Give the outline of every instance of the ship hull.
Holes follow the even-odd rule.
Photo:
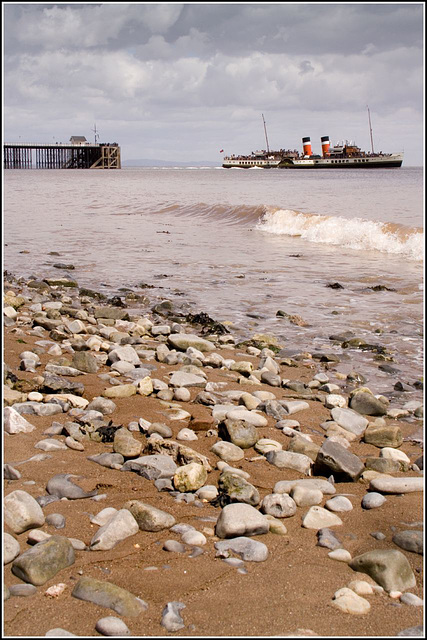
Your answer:
[[[398,168],[402,166],[403,158],[400,154],[391,154],[390,156],[384,157],[347,158],[337,159],[322,158],[316,159],[284,159],[277,167],[281,169],[372,169]]]

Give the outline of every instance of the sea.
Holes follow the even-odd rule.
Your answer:
[[[412,388],[402,393],[401,401],[421,399],[424,366],[423,317],[424,249],[424,177],[422,168],[295,171],[272,169],[233,169],[190,167],[127,167],[120,170],[5,170],[3,198],[3,268],[11,274],[26,277],[69,276],[81,286],[99,290],[111,297],[130,289],[155,301],[167,299],[179,304],[190,302],[192,313],[205,313],[228,328],[237,339],[248,339],[257,334],[274,335],[287,354],[318,353],[336,354],[341,360],[333,369],[342,374],[361,372],[373,393],[388,395],[399,381]],[[371,347],[350,348],[331,338],[350,332]],[[54,264],[74,265],[72,270],[54,268]],[[384,371],[385,364],[395,371]]]

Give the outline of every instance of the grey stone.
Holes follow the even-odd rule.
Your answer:
[[[287,450],[295,453],[299,453],[308,456],[313,462],[316,460],[318,453],[321,447],[306,438],[302,436],[295,435],[290,441]]]
[[[98,370],[98,362],[96,358],[93,354],[88,351],[76,351],[73,355],[72,361],[72,365],[77,369],[83,372],[90,373],[96,373]]]
[[[268,549],[266,545],[258,541],[243,536],[241,537],[237,537],[230,540],[225,540],[217,542],[214,545],[217,550],[217,557],[228,557],[230,551],[236,554],[245,561],[260,562],[267,560],[268,556]]]
[[[187,547],[183,544],[178,541],[174,540],[166,540],[163,545],[163,549],[170,552],[183,553],[187,550]]]
[[[128,509],[135,519],[138,524],[140,530],[147,531],[158,531],[172,527],[176,522],[174,517],[170,514],[157,508],[138,500],[130,500],[123,505],[123,509]]]
[[[233,420],[240,420],[245,422],[256,427],[264,427],[268,425],[267,419],[256,410],[249,410],[242,406],[238,406],[228,410],[226,414],[226,418]]]
[[[53,438],[48,438],[37,442],[34,446],[34,448],[40,449],[44,451],[51,451],[66,450],[67,448],[64,442],[56,440]]]
[[[297,506],[294,500],[289,495],[281,493],[273,493],[265,496],[262,501],[261,506],[261,511],[266,514],[271,515],[277,518],[287,518],[293,516],[296,512]]]
[[[373,457],[367,457],[365,460],[365,465],[366,469],[368,469],[387,474],[396,473],[400,471],[400,462],[391,458]]]
[[[121,454],[117,453],[102,453],[93,456],[89,456],[88,459],[101,465],[110,468],[117,469],[121,468],[124,463],[124,458]]]
[[[365,553],[354,558],[348,565],[355,571],[366,573],[371,576],[374,580],[388,592],[395,591],[405,591],[412,588],[416,585],[416,580],[410,565],[406,557],[399,550],[373,550]]]
[[[60,392],[67,393],[72,393],[79,396],[82,396],[84,392],[84,385],[79,382],[71,382],[64,378],[55,374],[49,372],[45,372],[44,376],[44,380],[43,387],[39,390],[43,393],[56,393]]]
[[[248,504],[254,506],[258,505],[260,501],[260,496],[257,489],[245,479],[238,474],[234,473],[231,471],[224,471],[221,475],[218,482],[218,489],[221,496],[227,496],[230,502],[235,502]]]
[[[408,551],[423,555],[423,532],[421,531],[407,530],[398,532],[393,535],[392,540],[396,545],[405,550]]]
[[[5,531],[3,538],[3,563],[4,565],[8,564],[14,560],[20,553],[20,545],[18,541],[13,536],[6,532]]]
[[[158,455],[154,454],[139,457],[139,458],[126,461],[122,466],[121,471],[135,471],[140,475],[150,480],[155,480],[163,478],[170,478],[174,476],[177,466],[171,456],[159,454]]]
[[[244,450],[230,442],[220,441],[211,446],[211,451],[223,460],[227,462],[235,462],[244,458]]]
[[[55,527],[55,529],[61,529],[65,527],[65,517],[61,514],[57,513],[53,513],[46,516],[46,524],[50,525]]]
[[[33,595],[38,591],[35,586],[31,584],[16,584],[9,587],[10,594],[11,596],[26,597]]]
[[[386,498],[382,494],[375,492],[369,492],[362,498],[361,507],[368,510],[370,509],[377,508],[381,506],[386,502]]]
[[[325,547],[331,550],[341,549],[343,545],[333,530],[332,530],[327,527],[322,527],[324,528],[319,529],[316,534],[318,539],[317,546]]]
[[[368,390],[356,390],[351,397],[349,405],[351,409],[361,414],[373,416],[381,416],[387,414],[387,406],[377,398]]]
[[[152,442],[148,441],[146,451],[153,453],[168,454],[178,465],[188,464],[192,462],[196,462],[203,465],[208,473],[213,470],[207,457],[199,453],[193,449],[187,446],[172,440],[165,440],[163,439]]]
[[[361,436],[364,432],[368,424],[368,420],[352,409],[336,407],[331,412],[332,418],[338,425],[357,436]]]
[[[408,592],[403,594],[400,597],[400,601],[405,604],[412,606],[418,606],[422,607],[424,604],[423,600],[419,597],[414,594]]]
[[[145,602],[128,591],[112,583],[99,580],[89,577],[82,577],[75,586],[72,592],[72,596],[82,600],[88,601],[98,605],[110,608],[120,615],[127,617],[138,617],[147,607]]]
[[[186,605],[180,602],[175,601],[173,602],[168,602],[164,608],[162,612],[162,617],[161,622],[162,626],[166,628],[170,632],[177,631],[185,627],[184,622],[179,612],[184,609]]]
[[[137,352],[131,345],[125,345],[123,346],[118,346],[109,351],[108,356],[108,360],[110,363],[114,363],[122,361],[136,365],[140,365],[141,362]]]
[[[353,481],[357,481],[364,469],[364,465],[361,460],[338,443],[326,439],[319,451],[316,463],[320,467],[326,467],[336,473],[342,474]]]
[[[373,424],[366,427],[363,438],[365,442],[381,448],[386,447],[391,447],[396,448],[400,447],[403,441],[403,436],[401,430],[398,426],[388,425],[381,425]]]
[[[408,637],[423,636],[424,632],[423,625],[419,625],[415,626],[404,629],[398,633],[397,634],[398,637]]]
[[[92,497],[97,495],[97,489],[87,492],[77,485],[73,483],[70,479],[74,477],[79,477],[72,474],[57,474],[50,479],[47,484],[46,489],[49,494],[57,496],[60,498],[75,499],[80,499]]]
[[[280,451],[271,450],[264,455],[269,463],[281,469],[293,469],[306,475],[310,475],[313,462],[311,458],[303,454],[280,450]]]
[[[94,410],[99,412],[103,415],[110,415],[115,411],[117,407],[115,403],[110,399],[98,396],[91,401],[87,407],[88,411]]]
[[[239,536],[251,536],[268,533],[269,529],[269,523],[266,517],[251,505],[242,503],[234,503],[225,506],[222,510],[216,522],[215,531],[216,535],[221,538],[231,538]]]
[[[143,446],[142,442],[135,439],[129,431],[125,428],[120,428],[115,432],[114,436],[113,445],[113,449],[114,453],[119,453],[125,458],[134,458],[138,457],[141,453]]]
[[[178,349],[180,351],[186,351],[189,347],[193,347],[197,349],[203,353],[208,352],[214,351],[215,347],[213,343],[198,336],[193,334],[178,333],[176,334],[172,334],[168,336],[167,341],[174,349]]]
[[[12,466],[8,464],[4,464],[3,469],[3,475],[4,479],[11,480],[16,480],[20,478],[21,478],[21,473],[16,469]]]
[[[281,400],[281,404],[287,412],[288,415],[292,415],[296,413],[310,408],[310,406],[308,402],[300,400]]]
[[[219,432],[222,437],[227,436],[225,437],[231,441],[231,443],[243,449],[253,447],[259,438],[257,428],[253,425],[240,420],[235,420],[227,419],[219,425]]]
[[[68,538],[55,535],[45,540],[40,542],[30,549],[29,549],[15,559],[12,565],[12,573],[25,582],[38,586],[43,584],[55,576],[58,572],[74,563],[75,559],[75,553],[72,545]]]
[[[170,383],[172,387],[185,387],[183,388],[193,387],[204,388],[207,383],[204,377],[200,375],[196,375],[192,373],[187,373],[183,371],[175,371],[172,375],[170,379]]]

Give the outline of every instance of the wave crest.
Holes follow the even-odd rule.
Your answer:
[[[314,214],[308,214],[286,209],[270,209],[265,212],[256,226],[257,230],[277,235],[298,236],[310,242],[337,245],[357,250],[371,250],[394,254],[400,254],[410,259],[421,261],[424,257],[424,234],[422,229],[405,227],[401,225],[390,223],[384,223],[358,218],[348,219],[338,216],[326,216]]]

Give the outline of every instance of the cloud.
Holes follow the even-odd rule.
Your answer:
[[[156,132],[158,147],[170,148],[170,123],[183,129],[183,135],[195,145],[194,130],[205,130],[204,140],[222,130],[233,135],[237,143],[248,124],[259,120],[260,112],[267,113],[274,133],[275,122],[295,122],[296,130],[305,126],[301,119],[324,122],[361,122],[368,103],[373,114],[399,119],[409,110],[413,115],[413,127],[421,123],[423,99],[423,6],[415,4],[403,4],[212,3],[14,4],[4,5],[5,29],[4,69],[4,119],[6,136],[40,135],[51,126],[75,128],[96,121],[116,139],[120,132],[123,140],[135,138],[135,122],[143,132],[150,128]]]

